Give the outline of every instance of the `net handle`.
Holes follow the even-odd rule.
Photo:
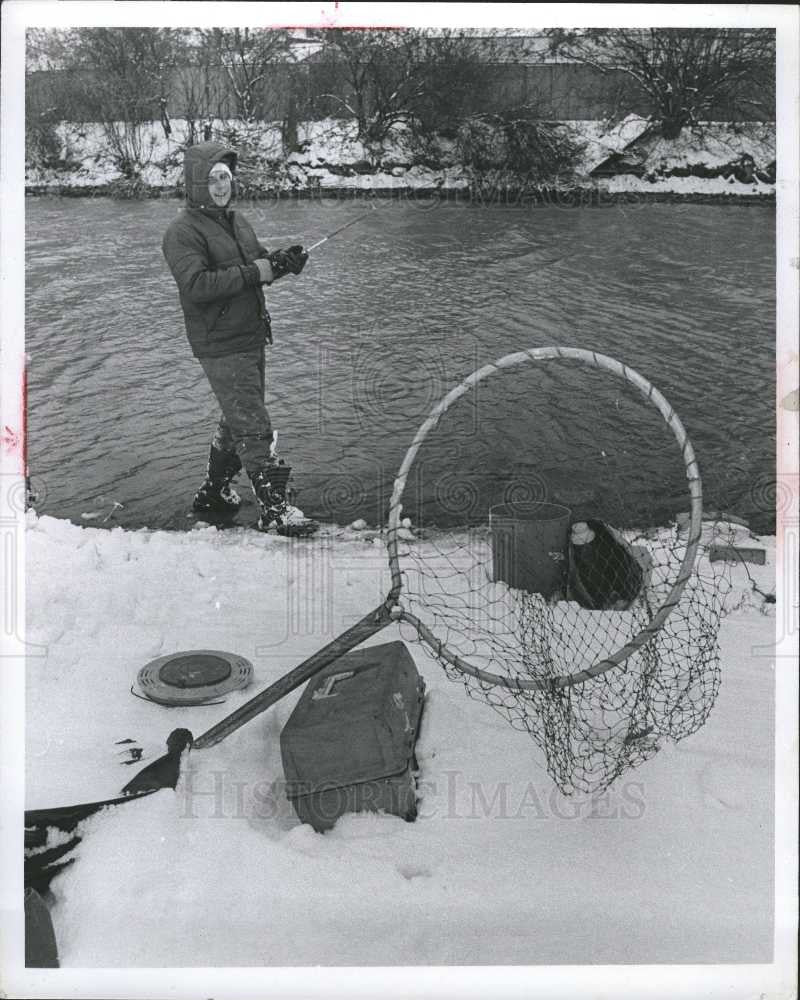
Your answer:
[[[543,680],[519,680],[485,671],[450,651],[422,621],[399,605],[393,611],[393,618],[408,622],[435,654],[460,671],[490,685],[525,690],[564,689],[600,675],[622,663],[659,631],[678,603],[693,570],[701,535],[702,513],[702,484],[694,451],[683,424],[664,396],[641,374],[611,357],[584,349],[550,346],[509,354],[475,371],[443,397],[417,431],[396,476],[390,503],[387,543],[393,591],[402,596],[402,577],[398,554],[398,534],[401,526],[402,498],[408,475],[422,443],[451,406],[483,380],[500,371],[528,363],[560,359],[574,360],[611,373],[625,380],[656,408],[676,439],[684,461],[690,496],[690,521],[686,551],[673,587],[647,626],[612,655],[576,673]]]

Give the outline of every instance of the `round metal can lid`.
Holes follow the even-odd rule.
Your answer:
[[[140,669],[136,678],[146,698],[165,705],[194,705],[206,703],[232,691],[245,687],[251,682],[253,670],[252,664],[242,656],[218,650],[190,650],[170,654],[155,659]]]
[[[171,657],[159,668],[159,677],[166,684],[179,688],[198,687],[220,683],[228,678],[232,672],[232,666],[227,658],[204,652],[177,654]]]

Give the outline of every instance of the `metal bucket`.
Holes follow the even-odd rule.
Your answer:
[[[564,591],[566,573],[571,510],[561,505],[535,501],[526,501],[497,505],[490,508],[489,517],[492,548],[493,580],[505,582],[511,587],[550,598]]]

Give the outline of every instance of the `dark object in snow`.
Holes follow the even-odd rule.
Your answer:
[[[753,184],[759,181],[774,185],[776,177],[776,160],[771,161],[763,170],[757,166],[753,157],[747,153],[743,153],[738,159],[724,166],[719,175],[727,179],[732,177],[741,183]]]
[[[759,182],[770,184],[775,184],[775,163],[774,159],[764,170],[757,167],[752,156],[745,154],[725,164],[715,164],[710,166],[702,162],[692,162],[673,166],[668,169],[651,170],[644,178],[649,181],[673,177],[695,177],[703,179],[722,178],[726,180],[755,185]]]
[[[624,743],[629,745],[638,741],[645,739],[653,733],[653,727],[649,726],[641,730],[635,730],[628,733],[624,739]]]
[[[588,610],[623,610],[629,608],[642,589],[643,579],[642,570],[629,548],[615,537],[609,528],[599,520],[589,520],[585,522],[576,522],[572,527],[569,550],[570,554],[568,596]]]
[[[571,510],[559,504],[536,501],[519,501],[491,506],[489,516],[492,551],[492,580],[505,582],[509,587],[541,595],[548,599],[563,595],[567,560],[567,551]]]
[[[766,565],[766,550],[762,547],[731,545],[720,543],[713,543],[709,551],[709,558],[711,562],[723,560],[729,562],[747,562],[757,565]]]
[[[127,758],[119,762],[124,765],[131,765],[131,764],[142,761],[143,748],[139,747],[130,747],[124,750],[118,752],[118,756],[124,756]]]
[[[415,748],[424,698],[424,684],[404,643],[397,641],[345,654],[309,682],[280,736],[287,795],[300,819],[321,832],[330,829],[341,815],[348,812],[383,811],[411,821],[416,818]]]
[[[247,686],[252,681],[253,667],[248,660],[238,655],[218,650],[201,649],[174,653],[156,658],[140,669],[137,676],[139,687],[147,699],[162,705],[171,706],[218,704],[220,696]]]
[[[30,887],[25,889],[24,900],[25,932],[25,968],[59,968],[57,944],[53,924],[49,909],[39,893],[34,889]]]
[[[169,138],[172,131],[171,124],[169,118],[166,98],[162,96],[159,99],[160,121],[166,138]]]
[[[753,183],[755,178],[756,168],[753,158],[748,154],[743,154],[738,161],[733,167],[733,173],[737,180],[743,183]]]
[[[603,177],[611,177],[626,174],[641,177],[645,171],[646,152],[641,153],[634,149],[627,149],[622,152],[612,154],[591,170],[590,176],[598,178]]]
[[[122,795],[134,795],[163,788],[175,788],[180,774],[181,755],[187,747],[191,747],[193,740],[192,732],[181,727],[172,731],[167,739],[167,754],[157,759],[141,771],[128,783],[122,789]]]
[[[756,169],[756,176],[759,181],[770,184],[775,184],[776,180],[776,160],[772,160],[764,169]]]
[[[612,152],[589,172],[591,177],[610,177],[625,174],[640,177],[644,175],[647,160],[655,144],[659,138],[659,130],[651,125],[645,125],[642,130],[621,149]]]
[[[57,836],[50,836],[53,830],[72,834],[81,821],[106,807],[134,801],[139,795],[128,796],[48,809],[28,810],[25,814],[24,849],[24,880],[26,888],[31,888],[41,894],[46,893],[52,879],[74,861],[74,856],[69,856],[82,838],[77,834],[65,841]],[[156,789],[149,789],[140,794],[146,794]]]

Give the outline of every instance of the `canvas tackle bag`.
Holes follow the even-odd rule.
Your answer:
[[[415,749],[424,697],[424,682],[403,642],[398,641],[349,652],[310,680],[281,734],[280,740],[287,796],[300,819],[320,832],[331,828],[342,813],[382,810],[410,821],[416,817]]]

